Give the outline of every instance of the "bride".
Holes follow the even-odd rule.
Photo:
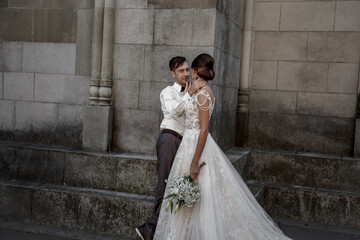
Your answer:
[[[158,240],[222,240],[241,239],[245,240],[288,239],[258,203],[236,170],[208,132],[209,121],[214,108],[215,100],[211,87],[207,84],[193,96],[185,109],[185,131],[171,170],[169,178],[176,176],[186,175],[190,174],[192,179],[196,181],[200,188],[201,194],[201,200],[192,207],[183,206],[176,214],[166,211],[166,203],[162,204],[161,210],[154,238]],[[214,60],[209,54],[199,54],[191,64],[193,81],[202,80],[211,81],[215,75],[213,68]],[[207,164],[200,171],[199,166],[203,161]],[[170,193],[166,188],[164,197]]]

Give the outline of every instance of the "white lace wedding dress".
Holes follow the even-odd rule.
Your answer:
[[[206,162],[206,164],[201,170],[196,181],[200,187],[201,191],[201,197],[200,201],[190,208],[183,205],[177,213],[175,214],[165,210],[168,200],[164,200],[161,210],[154,238],[156,240],[224,240],[241,239],[243,240],[288,239],[274,223],[273,221],[257,202],[248,188],[240,176],[226,156],[219,147],[209,133],[199,163]],[[190,175],[190,165],[197,146],[200,131],[199,108],[209,111],[210,118],[214,107],[214,97],[212,91],[203,89],[193,96],[187,105],[185,110],[186,118],[186,127],[183,138],[172,167],[169,178],[173,176]],[[200,94],[204,95],[209,103],[209,107],[205,108],[203,103],[199,103],[198,97]],[[166,189],[164,197],[168,195],[168,189]]]

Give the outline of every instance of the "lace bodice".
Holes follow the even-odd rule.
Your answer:
[[[209,118],[210,120],[214,107],[215,99],[213,93],[210,89],[202,89],[192,96],[191,101],[186,105],[185,110],[185,128],[188,129],[200,129],[200,111],[209,111]],[[205,101],[198,100],[200,95],[206,96],[205,97]]]

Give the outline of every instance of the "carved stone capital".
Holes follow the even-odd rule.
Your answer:
[[[111,88],[112,86],[112,80],[107,78],[101,78],[100,82],[100,86],[103,87],[107,87]]]

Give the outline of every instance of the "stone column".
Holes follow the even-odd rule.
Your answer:
[[[253,0],[245,0],[244,13],[243,38],[243,42],[241,59],[241,64],[240,68],[241,70],[239,82],[238,101],[237,112],[235,144],[240,147],[246,147],[247,143],[248,133],[249,109],[249,91],[248,86],[250,69],[251,51],[251,43],[253,31]]]
[[[92,41],[91,64],[91,75],[90,90],[89,94],[90,96],[90,100],[89,105],[98,105],[99,92],[101,72],[101,67],[102,41],[104,10],[104,0],[95,0],[94,15],[92,31]]]
[[[356,117],[355,127],[354,140],[354,142],[353,157],[357,157],[356,158],[360,157],[360,93],[358,96],[357,108]]]
[[[113,47],[114,27],[115,5],[115,0],[105,0],[104,17],[103,39],[102,52],[102,57],[101,76],[99,94],[99,105],[106,106],[111,106],[112,90],[112,76],[113,54]]]

